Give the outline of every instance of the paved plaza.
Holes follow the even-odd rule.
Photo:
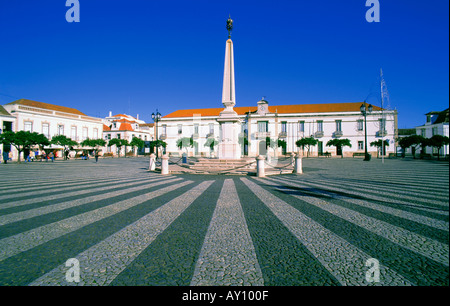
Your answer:
[[[215,285],[274,286],[371,285],[400,286],[449,285],[449,163],[442,161],[399,159],[375,159],[367,163],[359,158],[303,158],[303,175],[285,174],[259,178],[248,175],[199,175],[181,174],[164,176],[148,170],[148,158],[116,158],[112,159],[59,161],[0,165],[0,285],[123,285],[180,286]],[[79,267],[79,281],[74,278]]]

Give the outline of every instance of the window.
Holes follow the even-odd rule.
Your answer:
[[[98,139],[98,130],[99,129],[95,128],[93,130],[93,139]]]
[[[210,134],[214,134],[214,125],[215,124],[211,123],[209,125],[209,132]]]
[[[180,124],[178,124],[178,134],[182,134],[182,125]]]
[[[380,120],[379,118],[379,128],[380,126],[379,130],[380,132],[384,132],[385,130],[385,119],[381,118]]]
[[[362,120],[357,120],[357,131],[363,131],[363,125],[364,121]]]
[[[426,130],[425,129],[421,129],[421,136],[426,137]]]
[[[341,132],[342,130],[342,122],[341,120],[337,120],[335,121],[336,125],[336,131]]]
[[[438,127],[433,127],[432,130],[432,136],[439,134],[438,133]]]
[[[167,126],[168,125],[164,124],[162,126],[162,134],[165,135],[167,134]]]
[[[362,141],[358,141],[358,150],[364,150],[364,142]]]
[[[82,132],[82,140],[86,140],[88,137],[88,129],[87,127],[83,127]]]
[[[58,125],[57,128],[57,134],[60,135],[64,135],[64,125]]]
[[[49,124],[47,123],[43,123],[42,126],[42,134],[48,138],[50,138],[49,129]]]
[[[317,120],[317,131],[319,132],[323,132],[323,121],[319,120],[318,122]]]
[[[75,141],[77,141],[77,128],[76,126],[72,126],[71,129],[71,139]]]
[[[197,134],[198,136],[199,130],[199,124],[194,124],[194,134]]]
[[[282,133],[286,133],[287,131],[287,122],[281,122],[281,131]]]
[[[299,121],[299,132],[304,132],[305,130],[304,131],[305,123],[304,121]]]
[[[24,124],[24,131],[32,132],[32,122],[30,121],[25,121]]]
[[[266,121],[258,121],[258,132],[264,133],[262,132],[268,132],[268,122]]]
[[[121,139],[121,134],[119,132],[117,135],[117,139]]]

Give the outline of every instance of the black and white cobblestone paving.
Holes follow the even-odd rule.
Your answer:
[[[0,165],[0,285],[171,285],[195,286],[200,285],[239,286],[366,285],[402,286],[449,285],[449,162],[392,159],[365,161],[354,159],[328,159],[304,158],[302,175],[281,175],[258,178],[250,176],[178,175],[165,176],[147,171],[148,160],[143,158],[102,159],[98,163],[78,160]],[[65,263],[75,258],[79,265],[79,281],[67,277],[70,267]],[[376,260],[380,279],[372,279],[374,266],[367,263]]]

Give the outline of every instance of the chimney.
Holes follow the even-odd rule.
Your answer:
[[[136,119],[139,120],[139,114],[137,114]]]
[[[112,117],[112,111],[109,111],[109,117]]]

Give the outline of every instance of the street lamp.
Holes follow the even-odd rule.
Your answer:
[[[156,138],[157,144],[158,145],[158,122],[159,122],[161,118],[161,114],[156,109],[156,113],[152,113],[152,115],[151,116],[156,125],[156,130],[155,128],[156,134]],[[156,156],[158,159],[158,147],[157,145],[156,147]]]
[[[364,161],[370,161],[371,157],[368,152],[367,145],[367,113],[371,113],[373,109],[372,105],[370,103],[368,107],[366,107],[366,101],[364,101],[364,103],[360,106],[360,110],[362,114],[364,117],[364,122],[365,140],[365,154]]]

